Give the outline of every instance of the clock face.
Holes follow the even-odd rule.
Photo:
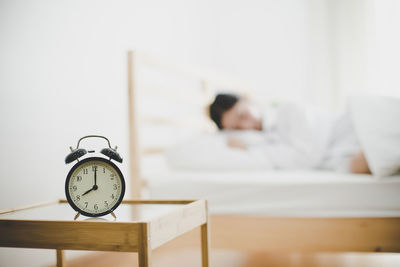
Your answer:
[[[79,161],[70,171],[67,176],[65,188],[67,199],[69,203],[75,210],[84,215],[94,217],[106,215],[116,209],[121,202],[125,192],[125,184],[123,176],[121,172],[117,166],[109,160],[97,157],[92,157]]]

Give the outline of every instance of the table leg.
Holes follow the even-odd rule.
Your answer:
[[[57,261],[57,265],[55,266],[60,267],[65,267],[65,257],[64,250],[61,250],[57,249],[56,251]]]
[[[139,267],[151,267],[151,248],[145,247],[141,247],[138,252],[138,257]]]
[[[138,245],[138,257],[139,267],[151,267],[151,249],[152,251],[151,245],[151,241],[149,237],[149,228],[148,224],[142,224],[141,227],[141,234],[142,232],[141,238]]]
[[[201,226],[201,240],[202,258],[202,267],[209,267],[210,264],[209,259],[209,238],[208,223],[206,223]]]

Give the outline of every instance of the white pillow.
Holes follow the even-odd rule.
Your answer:
[[[260,150],[245,150],[227,147],[227,138],[228,134],[223,132],[218,132],[218,133],[198,135],[190,140],[174,146],[167,150],[166,154],[166,158],[169,165],[175,168],[183,169],[196,170],[249,170],[270,168],[271,165],[267,158],[267,155]]]
[[[353,98],[351,102],[351,110],[356,132],[365,155],[372,173],[378,176],[389,176],[399,172],[400,168],[400,98],[377,96],[362,96],[364,97]]]

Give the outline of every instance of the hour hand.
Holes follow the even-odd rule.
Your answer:
[[[84,193],[81,195],[83,196],[87,194],[93,190],[93,188],[92,188],[88,190]]]

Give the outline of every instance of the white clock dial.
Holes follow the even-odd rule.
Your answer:
[[[89,216],[102,216],[114,210],[121,203],[125,189],[125,184],[121,173],[117,167],[111,162],[102,158],[88,158],[76,164],[67,176],[66,191],[67,197],[74,209],[83,214]]]

